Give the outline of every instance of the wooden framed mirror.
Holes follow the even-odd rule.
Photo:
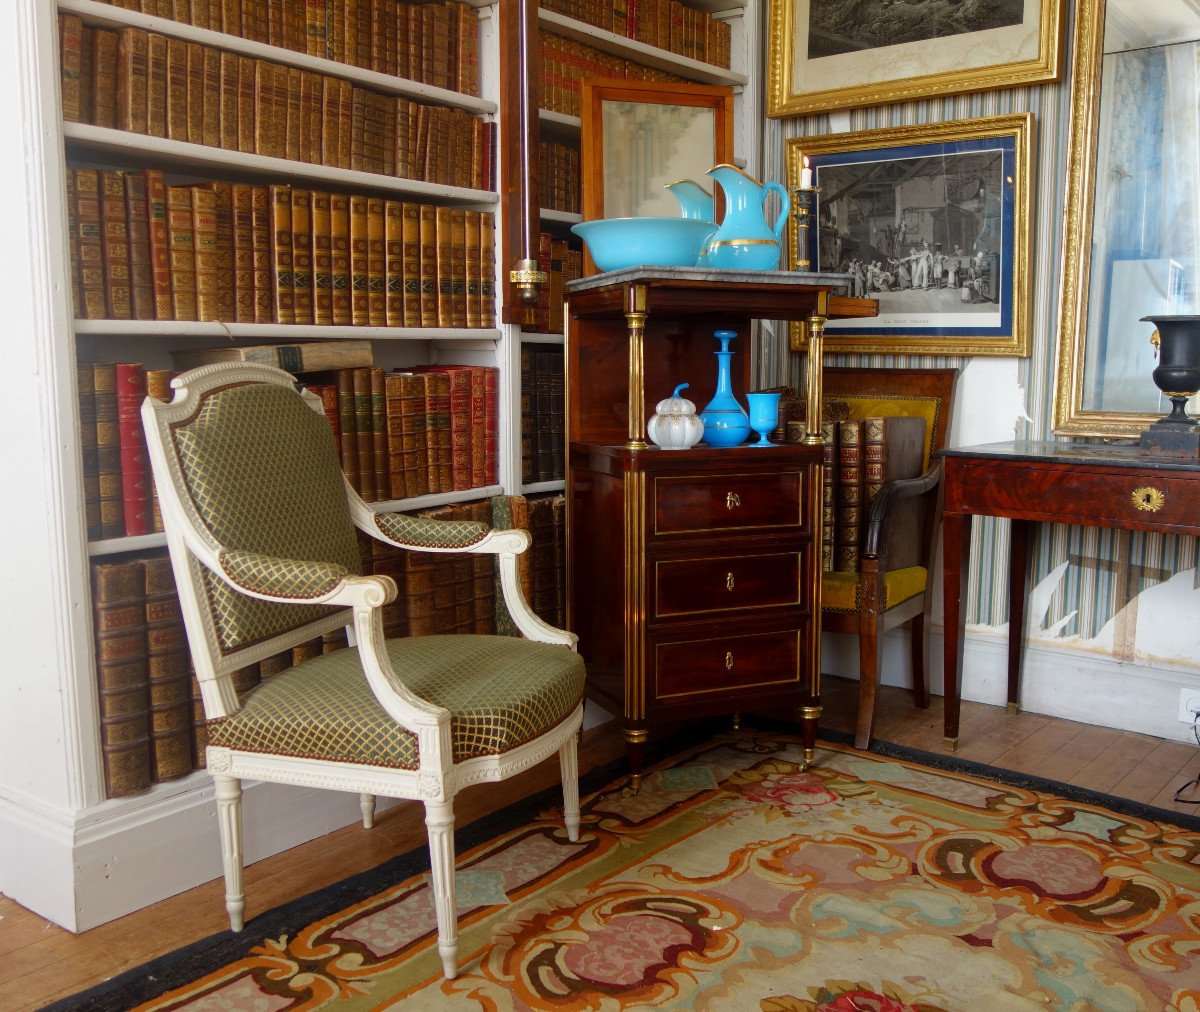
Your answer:
[[[1171,407],[1150,378],[1155,365],[1151,324],[1138,322],[1143,315],[1200,312],[1200,129],[1200,8],[1191,0],[1082,0],[1077,4],[1062,279],[1054,431],[1077,436],[1133,437]]]
[[[733,93],[730,87],[688,83],[618,80],[585,80],[582,84],[581,180],[583,220],[637,216],[679,216],[681,206],[665,185],[680,179],[693,179],[711,193],[716,188],[705,172],[716,164],[733,161]]]

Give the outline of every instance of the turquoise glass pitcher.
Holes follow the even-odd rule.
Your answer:
[[[715,222],[714,197],[707,191],[692,179],[681,179],[665,185],[679,202],[682,218]]]
[[[710,267],[755,270],[773,270],[778,267],[783,246],[783,231],[790,209],[790,199],[786,189],[777,182],[760,183],[736,166],[721,163],[706,172],[715,179],[725,195],[725,210],[722,223],[707,245],[700,261]],[[778,193],[781,209],[774,225],[768,224],[764,207],[767,196],[772,192]]]

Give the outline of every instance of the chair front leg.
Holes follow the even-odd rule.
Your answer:
[[[241,799],[242,795],[241,784],[238,778],[213,774],[223,861],[227,909],[231,930],[237,932],[244,928],[245,903],[243,877]]]
[[[364,793],[360,795],[360,810],[362,814],[362,821],[365,829],[371,829],[373,826],[376,807],[376,800],[375,795]]]
[[[577,735],[572,733],[559,749],[560,766],[564,804],[563,808],[564,820],[568,838],[572,843],[579,840],[580,816],[578,776]]]
[[[438,946],[445,977],[450,980],[457,976],[457,923],[455,869],[454,816],[452,802],[425,801],[428,843],[431,859],[431,878],[438,931]]]
[[[879,629],[883,605],[882,575],[877,558],[862,559],[860,570],[859,592],[861,596],[859,603],[859,625],[860,683],[858,695],[858,711],[855,738],[855,748],[868,749],[872,733],[881,663],[879,648]]]

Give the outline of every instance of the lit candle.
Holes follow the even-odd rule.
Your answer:
[[[801,174],[801,189],[811,189],[813,173],[809,165],[809,160],[808,156],[803,156],[803,166]]]

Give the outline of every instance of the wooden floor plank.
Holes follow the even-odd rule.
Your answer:
[[[1128,773],[1118,781],[1112,792],[1120,796],[1144,803],[1156,797],[1171,783],[1181,784],[1188,778],[1181,773],[1196,754],[1196,746],[1173,741],[1157,740],[1156,744],[1136,762],[1132,764]]]
[[[1136,762],[1138,757],[1145,755],[1159,739],[1131,732],[1122,731],[1108,749],[1096,756],[1077,772],[1070,782],[1076,786],[1104,793],[1115,793],[1116,784],[1130,771],[1130,762]]]

